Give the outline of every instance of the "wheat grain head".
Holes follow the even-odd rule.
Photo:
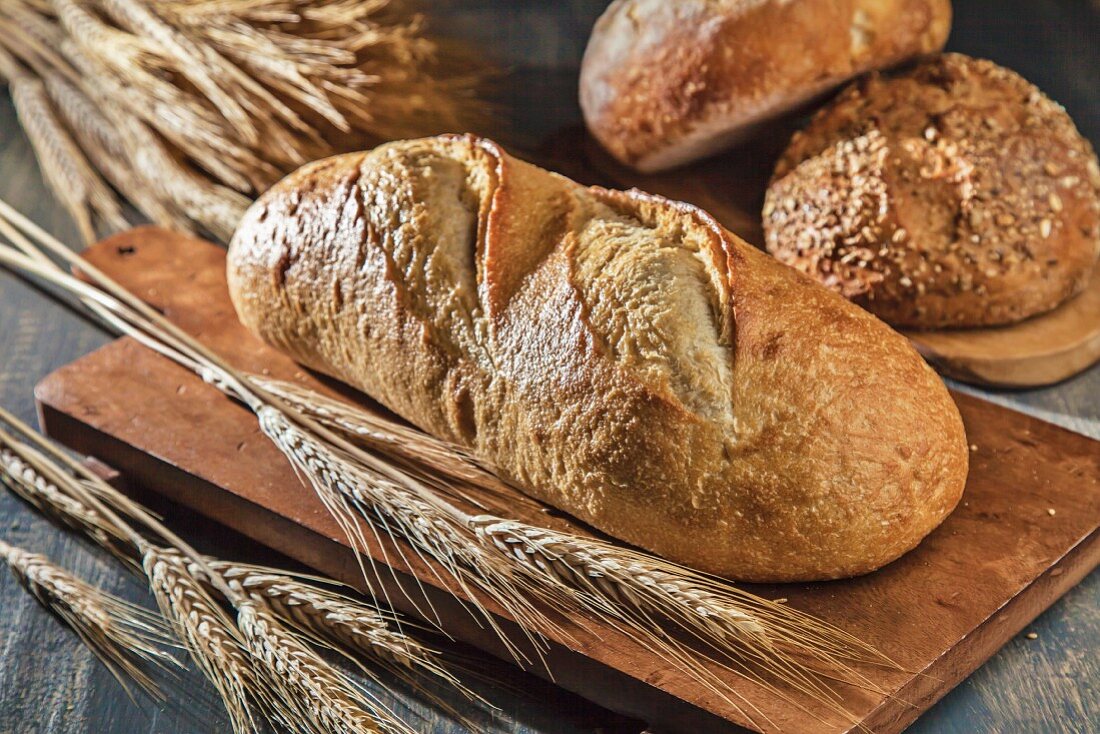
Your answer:
[[[168,619],[193,659],[205,675],[216,687],[225,705],[235,734],[244,734],[258,731],[254,701],[258,698],[261,706],[269,703],[245,646],[245,642],[232,621],[189,570],[185,561],[178,554],[151,546],[144,553],[143,564],[151,590],[164,617]]]
[[[106,593],[71,574],[44,557],[0,541],[0,555],[21,583],[41,604],[54,613],[79,636],[84,643],[104,664],[129,693],[128,678],[155,697],[161,698],[160,691],[148,671],[150,665],[164,668],[177,662],[160,647],[171,642],[168,629],[159,618],[142,608]]]
[[[308,729],[317,734],[377,734],[390,733],[413,734],[413,730],[394,716],[377,700],[321,658],[298,636],[282,625],[263,599],[254,595],[237,604],[237,624],[247,650],[259,663],[268,682],[280,695],[272,703],[281,719],[308,723]]]
[[[11,491],[48,516],[66,526],[84,533],[88,538],[114,555],[129,563],[133,563],[125,551],[127,539],[112,522],[58,488],[57,484],[50,481],[22,457],[0,444],[0,477]]]

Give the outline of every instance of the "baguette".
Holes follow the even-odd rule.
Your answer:
[[[241,321],[254,333],[302,363],[360,389],[419,428],[469,448],[522,490],[628,543],[701,570],[732,578],[759,581],[824,580],[872,571],[912,548],[954,508],[966,479],[968,451],[960,416],[943,384],[903,338],[863,310],[742,242],[697,208],[645,194],[589,188],[517,160],[486,139],[449,136],[399,142],[310,164],[277,184],[249,209],[231,243],[228,264],[229,289]]]
[[[596,23],[584,56],[580,81],[580,103],[589,130],[615,158],[644,172],[663,170],[695,160],[729,147],[750,134],[757,125],[795,108],[865,71],[887,67],[943,49],[951,24],[951,0],[615,0]]]

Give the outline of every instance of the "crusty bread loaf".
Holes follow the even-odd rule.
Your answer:
[[[717,152],[745,136],[757,124],[788,111],[860,73],[942,49],[950,30],[951,6],[947,0],[615,0],[597,22],[587,48],[581,69],[580,102],[589,129],[610,153],[623,162],[645,172],[669,168]]]
[[[869,314],[737,239],[696,208],[640,193],[588,188],[510,157],[490,141],[469,137],[441,137],[395,143],[310,164],[272,188],[249,210],[230,246],[228,276],[233,301],[245,326],[308,366],[356,386],[414,424],[437,436],[469,447],[524,491],[615,536],[676,561],[729,577],[772,581],[832,578],[872,571],[913,547],[952,510],[963,488],[969,458],[960,417],[944,386],[904,339]]]
[[[764,224],[767,247],[778,259],[816,277],[894,325],[916,328],[973,327],[1011,323],[1055,307],[1084,288],[1100,253],[1100,174],[1095,153],[1063,109],[1020,76],[993,63],[947,53],[890,78],[875,74],[853,84],[817,114],[806,130],[796,135],[780,160],[765,201]]]

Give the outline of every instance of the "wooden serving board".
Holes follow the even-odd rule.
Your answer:
[[[1009,326],[945,331],[905,332],[921,354],[943,374],[965,382],[1003,387],[1031,387],[1056,383],[1084,371],[1100,360],[1100,268],[1096,268],[1084,292],[1051,311]]]
[[[904,333],[927,360],[943,374],[967,383],[1003,387],[1032,387],[1052,384],[1073,376],[1100,361],[1100,267],[1083,293],[1052,311],[1010,326],[959,330],[908,331]],[[763,243],[761,212],[765,190],[774,166],[796,127],[789,117],[760,132],[751,141],[731,151],[670,171],[654,174],[641,174],[617,163],[582,129],[568,130],[531,155],[545,165],[573,176],[577,180],[620,188],[633,187],[697,205],[714,215],[724,226],[759,248]]]
[[[956,395],[973,445],[971,476],[960,508],[916,550],[875,574],[840,582],[745,587],[820,617],[873,644],[911,673],[870,668],[862,671],[891,696],[844,688],[844,704],[860,719],[858,723],[797,706],[719,670],[762,715],[752,719],[688,679],[624,634],[584,618],[562,618],[544,668],[535,663],[528,668],[607,708],[649,722],[653,732],[719,732],[749,729],[792,732],[901,731],[1100,562],[1100,443],[1021,414],[963,395]],[[128,339],[121,339],[50,374],[35,390],[43,426],[50,435],[117,468],[129,480],[336,578],[362,587],[361,573],[335,522],[258,429],[253,415],[189,373]],[[332,394],[337,391],[249,335],[237,322],[226,291],[222,248],[150,227],[118,235],[87,250],[86,257],[242,369],[294,380]],[[409,612],[429,598],[451,635],[506,658],[502,644],[465,612],[423,562],[398,560],[393,548],[372,543],[368,553],[394,573],[382,576],[391,601]],[[517,495],[513,512],[520,520],[569,527],[572,522]],[[500,609],[488,602],[507,631],[515,628]],[[344,389],[353,400],[368,401]]]

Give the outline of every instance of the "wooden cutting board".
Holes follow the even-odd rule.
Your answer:
[[[685,167],[655,174],[641,174],[614,161],[582,128],[566,130],[526,155],[548,167],[565,173],[580,181],[617,188],[636,188],[697,205],[714,215],[723,225],[757,247],[763,244],[761,213],[765,191],[774,166],[796,128],[793,117],[778,121],[742,146]],[[990,328],[904,332],[926,359],[943,374],[967,383],[1003,387],[1030,387],[1052,384],[1073,376],[1100,361],[1100,267],[1083,293],[1053,310],[1017,324]]]
[[[886,568],[862,578],[820,584],[745,585],[750,590],[818,616],[873,644],[911,672],[863,670],[892,697],[844,688],[844,703],[870,731],[899,732],[1100,562],[1100,442],[974,398],[956,394],[973,448],[971,473],[962,505],[917,549]],[[362,587],[360,572],[337,526],[275,448],[259,432],[251,414],[187,372],[128,339],[121,339],[47,376],[35,390],[43,425],[48,434],[117,468],[130,480],[334,577]],[[621,633],[582,618],[566,618],[543,667],[532,665],[531,670],[612,710],[647,721],[655,732],[722,732],[749,729],[792,732],[846,732],[858,727],[821,712],[805,711],[739,679],[730,684],[773,722],[770,728],[750,720]],[[236,320],[226,290],[222,248],[154,228],[140,228],[90,247],[86,257],[242,369],[270,374],[368,403],[366,398],[322,382],[246,333]],[[464,612],[423,563],[398,563],[392,549],[373,543],[368,550],[378,563],[393,567],[393,579],[386,575],[389,597],[408,612],[427,595],[453,636],[504,657],[502,644]],[[518,519],[570,528],[572,522],[517,495],[513,508]],[[502,612],[490,603],[507,629],[514,629]]]

